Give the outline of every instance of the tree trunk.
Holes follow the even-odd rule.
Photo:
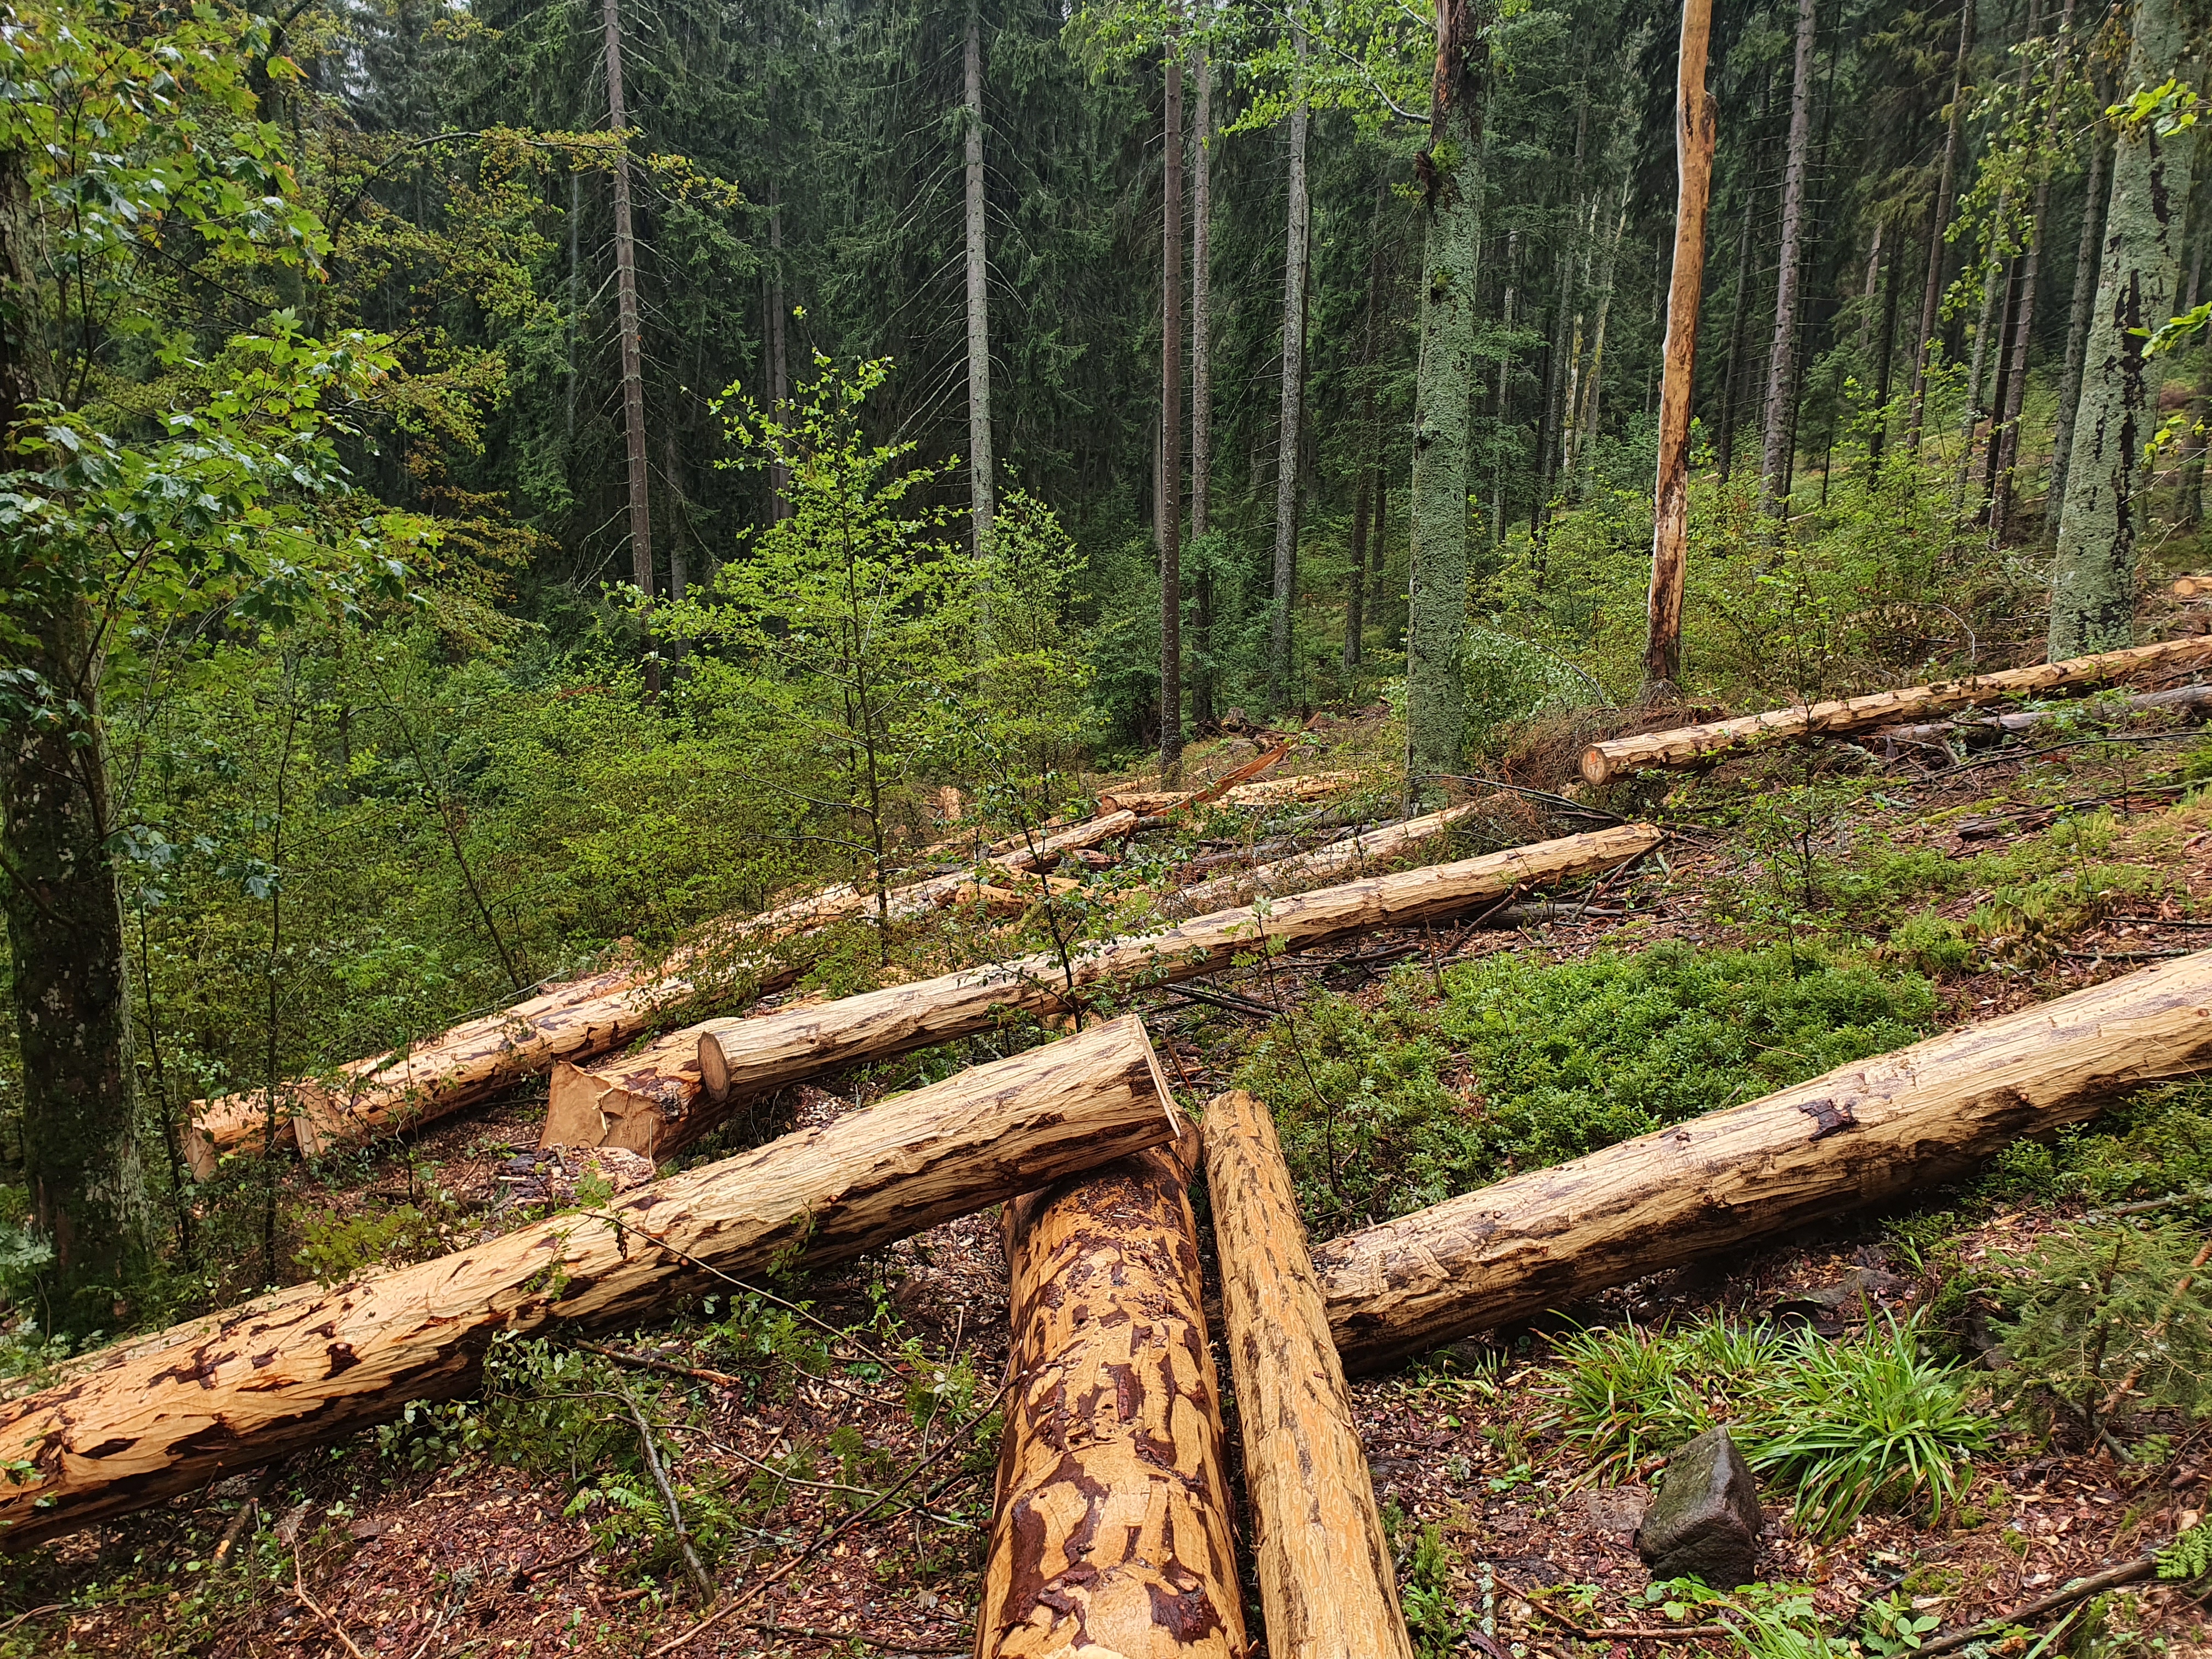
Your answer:
[[[1186,1188],[1200,1156],[1200,1134],[1187,1126],[1179,1139],[1013,1200],[1006,1212],[1012,1352],[994,1520],[978,1605],[976,1659],[1061,1652],[1239,1659],[1247,1650],[1237,1567],[1219,1386],[1208,1340],[1195,1227]]]
[[[1758,196],[1755,172],[1756,155],[1753,151],[1753,177],[1747,188],[1739,238],[1737,269],[1733,296],[1729,336],[1719,413],[1717,445],[1719,477],[1724,483],[1731,477],[1736,440],[1737,412],[1742,399],[1741,390],[1747,365],[1744,360],[1753,272],[1752,248]]]
[[[1371,464],[1366,458],[1370,445],[1380,450],[1380,434],[1376,431],[1375,385],[1377,371],[1377,330],[1382,277],[1382,211],[1388,202],[1387,191],[1379,193],[1371,229],[1364,324],[1359,362],[1361,400],[1355,452],[1359,456],[1351,538],[1351,568],[1346,586],[1346,618],[1341,663],[1348,678],[1362,661],[1364,651],[1364,605],[1373,488],[1380,471],[1379,460]]]
[[[1800,246],[1810,151],[1810,125],[1816,31],[1814,0],[1798,0],[1791,111],[1785,162],[1775,323],[1769,360],[1761,472],[1762,512],[1774,517],[1786,512],[1787,475],[1794,457],[1796,398],[1796,355],[1802,256]]]
[[[21,1140],[33,1224],[55,1250],[48,1322],[72,1329],[112,1321],[115,1299],[149,1247],[149,1217],[136,1126],[134,1042],[101,697],[102,664],[93,610],[67,568],[44,572],[34,563],[0,599],[0,617],[20,634],[9,653],[18,675],[0,708],[0,851],[22,1090]],[[0,149],[0,440],[10,440],[40,397],[31,331],[40,311],[32,274],[28,184],[20,153]]]
[[[971,518],[974,551],[980,560],[988,550],[994,510],[994,465],[992,439],[988,247],[984,160],[984,116],[980,0],[968,0],[963,40],[963,210]]]
[[[1395,824],[1386,825],[1277,861],[1249,868],[1184,888],[1173,897],[1182,914],[1197,915],[1219,908],[1249,902],[1257,895],[1279,896],[1349,872],[1364,873],[1373,866],[1398,859],[1478,811],[1484,802],[1469,802]]]
[[[1618,256],[1628,221],[1629,180],[1624,179],[1621,204],[1612,236],[1606,246],[1595,288],[1597,305],[1591,332],[1591,345],[1583,380],[1583,404],[1577,419],[1578,459],[1572,483],[1576,500],[1585,501],[1597,469],[1596,440],[1599,429],[1605,349],[1616,279]]]
[[[1350,562],[1346,590],[1346,607],[1341,662],[1348,680],[1361,660],[1364,618],[1363,615],[1371,501],[1372,470],[1362,464],[1358,478],[1351,534]]]
[[[651,1186],[595,1209],[538,1224],[418,1266],[374,1271],[333,1288],[308,1284],[88,1357],[46,1390],[0,1405],[0,1437],[32,1468],[0,1486],[0,1547],[17,1549],[386,1420],[410,1401],[458,1398],[477,1386],[484,1352],[499,1334],[587,1333],[659,1316],[735,1278],[836,1262],[1176,1135],[1172,1101],[1140,1021],[1132,1016],[984,1066]]]
[[[1637,769],[1692,765],[1743,744],[1839,734],[1917,714],[2068,687],[2107,684],[2148,668],[2172,665],[2212,654],[2212,638],[2192,637],[1969,678],[1609,740],[1589,746],[1581,760],[1582,776],[1595,787]]]
[[[633,580],[649,606],[656,588],[651,531],[641,335],[622,60],[622,40],[617,0],[602,0],[605,60],[610,104],[610,130],[624,147],[614,157],[613,189],[619,340]],[[648,635],[642,666],[647,695],[657,695],[659,688],[659,659]]]
[[[1881,336],[1876,350],[1875,408],[1878,413],[1869,442],[1870,483],[1878,478],[1881,458],[1886,446],[1901,274],[1905,267],[1901,248],[1891,253],[1884,277]]]
[[[1159,763],[1163,785],[1171,785],[1181,779],[1182,744],[1180,540],[1182,513],[1182,69],[1180,41],[1171,37],[1165,71],[1165,137],[1164,167],[1162,341],[1162,516],[1160,532],[1161,632]]]
[[[1917,463],[1924,418],[1928,371],[1936,338],[1947,245],[1943,236],[1952,214],[1965,110],[1964,87],[1974,23],[1974,0],[1961,0],[1959,37],[1954,64],[1954,75],[1937,191],[1934,208],[1911,388],[1905,447],[1911,460]]]
[[[1654,703],[1672,696],[1680,675],[1680,636],[1685,579],[1693,380],[1717,113],[1717,102],[1705,88],[1712,0],[1684,0],[1680,22],[1675,133],[1679,173],[1675,236],[1664,340],[1655,494],[1655,531],[1644,656],[1644,700]]]
[[[1429,143],[1415,161],[1427,213],[1413,438],[1407,632],[1408,800],[1417,799],[1430,776],[1456,772],[1463,754],[1465,715],[1461,656],[1466,603],[1470,432],[1481,179],[1476,165],[1487,49],[1471,0],[1439,0],[1435,9],[1437,46]]]
[[[769,347],[770,410],[776,420],[786,419],[786,406],[790,395],[788,364],[788,313],[784,279],[781,219],[775,185],[771,181],[769,192]],[[780,523],[793,515],[787,466],[779,459],[769,467],[772,517]]]
[[[2199,1074],[2212,1060],[2212,951],[2167,963],[1840,1068],[1813,1081],[1477,1191],[1322,1246],[1314,1252],[1336,1342],[1349,1370],[1365,1372],[1470,1334],[1571,1306],[1602,1289],[1732,1250],[1834,1215],[1893,1202],[1911,1191],[1970,1174],[2019,1136],[2047,1136],[2089,1118],[2131,1087]],[[1208,1156],[1221,1145],[1209,1114]]]
[[[1291,612],[1296,585],[1297,487],[1303,408],[1305,297],[1310,231],[1306,156],[1309,117],[1300,88],[1294,99],[1288,119],[1288,178],[1280,398],[1270,623],[1269,671],[1271,705],[1284,708],[1292,693]],[[1294,23],[1291,29],[1300,66],[1307,52],[1304,31]]]
[[[677,1149],[729,1116],[747,1097],[860,1060],[894,1055],[1003,1025],[1024,1015],[1069,1017],[1096,1001],[1220,970],[1264,939],[1292,951],[1386,927],[1402,927],[1463,912],[1522,886],[1546,884],[1603,870],[1644,855],[1662,837],[1648,825],[1631,824],[1443,865],[1370,878],[1272,902],[1263,915],[1251,907],[1215,912],[1159,933],[1083,946],[1066,958],[1048,952],[817,1005],[707,1021],[689,1029],[698,1054],[700,1081],[694,1084],[682,1066],[642,1079],[629,1073],[629,1087],[652,1091],[663,1115],[655,1156]]]
[[[1262,1103],[1240,1090],[1218,1096],[1207,1105],[1205,1136],[1209,1194],[1221,1276],[1223,1317],[1236,1384],[1255,1568],[1272,1659],[1413,1659],[1413,1650],[1397,1599],[1395,1577],[1348,1391],[1273,1120]]]
[[[2157,416],[2144,371],[2144,336],[2169,320],[2177,289],[2179,240],[2191,185],[2191,137],[2162,141],[2148,125],[2140,134],[2121,137],[2114,147],[2112,193],[2089,337],[2054,569],[2049,650],[2051,658],[2124,647],[2132,638],[2136,531],[2146,504],[2137,499],[2142,449]],[[2184,32],[2175,0],[2142,0],[2136,9],[2127,83],[2136,88],[2155,88],[2182,68]]]
[[[2058,393],[2051,458],[2051,472],[2045,499],[2045,533],[2050,533],[2062,524],[2072,447],[2072,436],[2079,403],[2091,317],[2094,307],[2099,258],[2098,252],[2106,204],[2103,170],[2107,153],[2102,122],[2092,128],[2090,162],[2087,176],[2070,307],[2066,353]],[[2106,102],[2100,89],[2099,103]]]
[[[1190,526],[1194,543],[1207,534],[1210,520],[1212,369],[1210,319],[1210,226],[1212,206],[1212,82],[1210,58],[1202,48],[1197,54],[1194,164],[1192,167]],[[1210,552],[1204,555],[1197,576],[1194,624],[1196,639],[1192,668],[1191,715],[1194,725],[1209,727],[1215,718],[1212,625],[1214,602],[1212,560]]]

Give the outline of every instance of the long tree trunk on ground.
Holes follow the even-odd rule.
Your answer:
[[[1288,120],[1288,181],[1279,434],[1270,622],[1269,672],[1271,702],[1279,708],[1286,703],[1291,690],[1291,610],[1296,587],[1297,486],[1303,410],[1305,303],[1310,229],[1306,159],[1309,114],[1302,96],[1295,96]],[[1304,30],[1292,24],[1297,55],[1302,65],[1307,48]]]
[[[1159,764],[1163,787],[1171,787],[1181,780],[1183,739],[1181,622],[1182,276],[1182,68],[1180,42],[1171,38],[1165,70],[1161,385],[1162,436],[1159,539],[1160,576]]]
[[[650,605],[656,586],[651,533],[641,325],[637,291],[630,176],[626,138],[613,161],[614,229],[617,286],[617,312],[633,581]],[[619,137],[626,132],[620,21],[617,0],[602,0],[605,63],[610,106],[610,131]],[[647,694],[657,694],[659,684],[659,662],[648,638],[643,663]]]
[[[1810,150],[1810,126],[1816,29],[1814,0],[1798,0],[1791,111],[1785,161],[1775,321],[1768,365],[1765,418],[1762,438],[1761,509],[1771,516],[1783,513],[1796,434],[1796,359],[1802,254],[1801,246]]]
[[[1206,1108],[1206,1138],[1209,1194],[1221,1274],[1223,1316],[1236,1384],[1246,1483],[1253,1519],[1255,1565],[1271,1652],[1280,1659],[1413,1659],[1396,1591],[1396,1577],[1346,1386],[1274,1125],[1266,1106],[1241,1090],[1215,1097]]]
[[[1905,447],[1908,458],[1917,463],[1924,421],[1928,374],[1935,343],[1947,247],[1945,237],[1953,207],[1965,112],[1964,88],[1974,22],[1974,0],[1961,0],[1954,79],[1937,190],[1930,221],[1931,228],[1911,386]]]
[[[1705,86],[1712,0],[1684,0],[1680,22],[1675,134],[1679,175],[1674,246],[1667,310],[1655,491],[1655,528],[1644,676],[1644,698],[1652,703],[1671,696],[1680,675],[1680,638],[1685,578],[1693,374],[1718,107]]]
[[[66,569],[40,573],[35,567],[0,599],[0,616],[19,634],[9,655],[24,674],[0,708],[0,846],[22,1090],[21,1140],[33,1224],[54,1249],[48,1322],[71,1330],[113,1320],[115,1297],[147,1248],[149,1218],[136,1125],[134,1046],[101,697],[102,666],[93,609]],[[0,149],[0,441],[10,441],[40,398],[31,328],[40,312],[32,277],[27,181],[20,153]]]
[[[1620,1144],[1551,1169],[1520,1176],[1319,1247],[1314,1251],[1337,1345],[1349,1370],[1363,1372],[1473,1333],[1571,1306],[1596,1291],[1735,1249],[1834,1215],[1876,1206],[1972,1171],[2020,1136],[2047,1137],[2087,1119],[2131,1087],[2200,1074],[2212,1061],[2212,953],[2202,953],[1850,1065],[1775,1094]]]
[[[1408,752],[1407,799],[1417,798],[1428,777],[1457,772],[1463,751],[1465,717],[1460,652],[1466,605],[1471,392],[1474,374],[1475,272],[1480,239],[1481,182],[1477,164],[1487,51],[1471,0],[1437,0],[1435,13],[1437,44],[1429,143],[1415,163],[1426,210],[1419,355],[1416,384],[1407,652]]]
[[[2104,170],[2108,151],[2102,122],[2093,130],[2069,313],[2066,353],[2059,386],[2051,459],[2051,478],[2045,498],[2045,531],[2048,535],[2061,524],[2092,311],[2094,304],[2099,262],[2098,248],[2105,213],[2106,191]],[[2107,102],[2100,86],[2098,103]]]
[[[2053,658],[2125,646],[2132,635],[2136,532],[2145,504],[2137,499],[2142,451],[2154,418],[2144,369],[2144,336],[2169,320],[2177,291],[2179,243],[2190,191],[2192,137],[2164,140],[2148,121],[2138,131],[2119,134],[2114,148],[2112,191],[2078,410],[2053,578],[2049,654]],[[2130,53],[2127,80],[2133,88],[2154,88],[2180,70],[2185,34],[2176,0],[2139,0]]]
[[[959,1075],[578,1212],[532,1225],[417,1266],[374,1271],[333,1288],[310,1283],[87,1357],[52,1388],[0,1405],[0,1440],[31,1466],[0,1485],[0,1548],[16,1549],[392,1418],[410,1401],[456,1398],[474,1389],[495,1336],[550,1330],[583,1334],[653,1316],[739,1278],[831,1264],[1176,1136],[1175,1109],[1141,1023],[1132,1016]]]
[[[1187,1126],[1178,1139],[1017,1199],[1006,1212],[1012,1353],[993,1526],[979,1601],[977,1659],[1054,1652],[1234,1659],[1246,1652],[1219,1385],[1207,1337],[1195,1224],[1186,1189],[1200,1154],[1200,1134]]]
[[[966,297],[969,460],[973,546],[978,558],[988,550],[994,510],[994,465],[991,424],[991,390],[986,180],[985,177],[983,82],[980,0],[968,0],[963,41],[963,231]]]
[[[1207,535],[1210,520],[1212,369],[1210,315],[1210,235],[1212,205],[1212,72],[1210,57],[1202,48],[1195,56],[1196,90],[1193,144],[1191,249],[1191,360],[1190,529],[1194,542]],[[1215,717],[1212,628],[1214,598],[1212,560],[1205,555],[1196,580],[1194,625],[1195,647],[1192,666],[1191,714],[1194,724],[1209,726]]]

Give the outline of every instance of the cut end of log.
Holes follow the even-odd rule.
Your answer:
[[[665,1139],[669,1106],[674,1104],[682,1115],[684,1067],[665,1075],[654,1067],[634,1075],[617,1072],[611,1078],[608,1068],[588,1069],[564,1062],[556,1068],[549,1093],[549,1108],[539,1146],[615,1147],[656,1158]]]
[[[1579,769],[1583,779],[1592,787],[1601,787],[1610,780],[1611,767],[1607,757],[1600,747],[1593,745],[1585,750],[1580,760]]]

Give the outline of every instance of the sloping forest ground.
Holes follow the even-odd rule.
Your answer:
[[[2202,1290],[2159,1331],[2174,1361],[2094,1431],[2060,1396],[2097,1405],[2112,1379],[2065,1336],[2064,1291],[2100,1278],[2111,1320],[2162,1298],[2212,1216],[2212,1084],[2154,1090],[2055,1146],[2017,1145],[1972,1180],[1891,1213],[1856,1215],[1702,1270],[1666,1273],[1352,1387],[1422,1653],[1897,1652],[2170,1540],[2203,1518],[2212,1469]],[[1146,994],[1146,1020],[1189,1101],[1241,1082],[1273,1105],[1317,1239],[2002,1012],[2202,948],[2212,910],[2212,739],[2176,717],[2122,717],[2107,697],[1951,764],[1869,740],[1765,751],[1586,793],[1565,781],[1576,732],[1534,729],[1451,851],[1522,843],[1636,813],[1670,831],[1662,855],[1564,895],[1513,928],[1468,923],[1364,940]],[[631,1407],[649,1422],[692,1538],[721,1583],[769,1587],[684,1652],[801,1655],[967,1653],[996,1454],[993,1409],[1006,1352],[1006,1268],[993,1215],[945,1224],[845,1270],[710,1298],[685,1318],[595,1345],[500,1341],[483,1393],[22,1557],[0,1607],[0,1651],[240,1655],[656,1653],[696,1614]],[[362,1162],[290,1173],[302,1261],[324,1276],[459,1246],[574,1198],[535,1154],[543,1082]],[[1713,1421],[1729,1421],[1761,1468],[1768,1532],[1756,1589],[1653,1587],[1630,1539],[1666,1452]],[[2205,1651],[2209,1616],[2182,1583],[2144,1581],[1987,1643],[1993,1654]],[[1154,886],[1191,879],[1243,848],[1388,811],[1380,783],[1316,803],[1201,816],[1126,866]],[[742,1140],[827,1119],[983,1057],[993,1036],[793,1090],[725,1136]],[[1875,1462],[1823,1486],[1790,1437],[1839,1413],[1868,1444],[1900,1425],[1956,1468],[1931,1491]],[[869,967],[864,933],[836,973],[880,977],[1020,943],[1020,929],[952,914],[903,935],[890,970]],[[1379,708],[1316,719],[1292,768],[1383,776],[1398,731]],[[1252,752],[1243,738],[1194,754],[1201,775]],[[1125,920],[1146,902],[1132,881],[1115,898]]]

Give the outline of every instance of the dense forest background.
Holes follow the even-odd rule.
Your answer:
[[[117,1145],[27,1143],[27,1060],[8,1058],[0,1152],[11,1169],[112,1169],[182,1192],[176,1128],[190,1102],[376,1052],[602,956],[885,860],[956,823],[1036,822],[1172,739],[1405,700],[1417,396],[1434,180],[1449,159],[1474,210],[1470,368],[1430,393],[1464,401],[1468,461],[1462,769],[1489,772],[1642,695],[1655,447],[1675,218],[1675,15],[1633,0],[1512,3],[1485,17],[1471,158],[1431,131],[1434,20],[1404,5],[1070,11],[1023,1],[296,3],[277,19],[60,0],[5,14],[11,404],[22,421],[9,492],[11,727],[104,768],[79,863],[10,823],[18,1002],[32,938],[85,939],[129,1073],[79,1083],[138,1099]],[[1711,43],[1718,137],[1696,369],[1684,697],[1746,707],[2020,660],[2042,650],[2068,434],[2083,375],[2116,145],[2166,145],[2178,281],[2149,330],[2200,301],[2206,193],[2190,183],[2197,60],[2178,50],[2164,83],[2136,74],[2137,13],[2055,0],[1723,2]],[[2132,532],[2138,577],[2191,563],[2202,517],[2203,359],[2185,340],[2154,358],[2137,443],[2159,439]],[[241,1271],[253,1206],[227,1256],[191,1231],[223,1210],[170,1206],[185,1302]],[[119,930],[21,896],[45,857],[120,886]],[[1181,681],[1163,716],[1163,615]]]

